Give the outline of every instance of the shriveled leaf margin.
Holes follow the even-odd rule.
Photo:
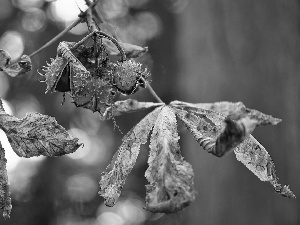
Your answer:
[[[0,141],[0,209],[3,209],[3,215],[4,219],[9,219],[10,217],[10,213],[12,208],[10,195],[8,179],[7,173],[6,166],[7,161],[5,157],[5,152]]]
[[[215,125],[214,131],[216,132],[208,134],[212,137],[218,134],[224,127],[223,121],[228,118],[240,119],[244,117],[249,117],[257,121],[257,126],[262,125],[275,125],[282,120],[266,115],[256,110],[248,109],[240,102],[236,103],[228,102],[206,103],[201,103],[195,104],[178,101],[174,101],[169,104],[178,109],[188,111],[188,116],[185,112],[179,118],[186,120],[187,127],[194,136],[196,140],[203,140],[203,135],[198,131],[199,127],[199,118],[205,117]],[[279,178],[277,177],[274,163],[270,156],[264,147],[250,134],[245,140],[234,149],[237,160],[241,162],[262,181],[267,181],[271,183],[277,193],[285,197],[294,198],[295,196],[291,190],[290,190],[288,185],[282,185],[278,183]],[[210,149],[214,144],[209,138],[203,145],[207,145],[206,149]],[[209,125],[207,130],[210,130]]]
[[[257,121],[257,126],[264,125],[275,125],[282,121],[281,119],[272,117],[273,116],[265,114],[257,110],[253,109],[246,108],[246,106],[241,102],[229,102],[227,101],[211,103],[190,103],[179,101],[174,101],[169,104],[179,108],[181,107],[188,108],[192,111],[198,114],[210,114],[211,119],[219,123],[222,118],[227,116],[231,119],[236,121],[242,118],[248,117]],[[220,119],[215,118],[219,115]]]
[[[150,113],[145,117],[134,127],[124,136],[122,145],[120,146],[118,150],[113,157],[114,159],[103,174],[100,181],[100,189],[99,193],[105,200],[105,205],[110,207],[114,206],[118,199],[126,179],[135,164],[140,149],[140,145],[146,143],[150,132],[154,125],[158,115],[163,107],[159,107]]]
[[[178,142],[179,138],[177,130],[177,124],[175,115],[171,107],[165,106],[160,113],[153,129],[153,132],[151,136],[150,151],[150,155],[148,161],[149,167],[147,170],[145,175],[150,184],[145,186],[147,194],[146,199],[146,210],[156,213],[156,212],[167,213],[175,213],[187,206],[195,199],[196,193],[194,189],[194,180],[193,182],[194,174],[191,165],[183,159],[180,152],[180,148]]]
[[[208,122],[207,121],[208,118],[198,116],[191,112],[184,110],[174,108],[175,113],[193,135],[197,141],[207,152],[211,153],[216,156],[221,157],[227,152],[231,151],[249,136],[249,135],[254,129],[258,121],[251,119],[247,117],[241,119],[237,121],[234,121],[229,118],[224,118],[224,126],[215,126]]]
[[[45,115],[38,113],[28,113],[24,118],[20,119],[5,113],[4,111],[0,111],[0,128],[5,132],[12,147],[16,154],[21,157],[30,157],[43,155],[46,156],[59,156],[75,152],[82,144],[78,144],[78,139],[73,137],[61,126],[57,122],[55,118]]]

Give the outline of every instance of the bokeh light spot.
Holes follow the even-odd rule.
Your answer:
[[[46,20],[45,12],[40,9],[36,8],[31,8],[27,10],[23,16],[22,21],[22,26],[25,30],[33,32],[37,31],[43,28],[45,24]]]
[[[13,102],[16,112],[15,116],[19,118],[21,118],[25,117],[28,112],[38,112],[43,114],[44,111],[42,106],[37,99],[32,95],[25,95],[27,96],[22,96],[22,98],[14,100],[14,102]]]
[[[6,50],[10,55],[12,60],[13,61],[18,59],[22,54],[24,50],[24,44],[22,36],[19,32],[13,31],[7,31],[1,36],[0,41],[0,49]]]
[[[25,10],[29,8],[41,7],[43,4],[44,0],[14,0],[12,1],[15,6],[23,10]]]
[[[68,197],[74,201],[88,201],[95,197],[97,193],[98,186],[96,181],[86,174],[76,174],[78,175],[71,176],[66,182],[66,187]]]
[[[84,11],[88,8],[84,0],[74,0],[58,0],[56,1],[51,3],[51,13],[53,17],[56,21],[64,22],[73,21],[78,18],[79,13],[80,15],[80,10]]]
[[[110,19],[111,19],[124,16],[127,14],[128,10],[128,5],[123,3],[125,2],[122,0],[107,0],[103,2],[103,11],[105,14],[105,18]]]
[[[99,225],[108,225],[106,224],[113,225],[123,225],[124,223],[123,219],[118,215],[116,213],[110,212],[104,212],[106,213],[102,213],[99,217],[98,215],[97,221],[99,222]]]

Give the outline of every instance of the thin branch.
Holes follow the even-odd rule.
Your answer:
[[[78,19],[74,21],[71,25],[66,28],[56,36],[53,38],[43,46],[34,52],[29,55],[29,57],[32,57],[37,54],[44,49],[52,44],[64,35],[73,28],[79,24],[82,20],[82,18],[78,18]]]
[[[80,23],[81,23],[84,17],[87,13],[89,11],[100,1],[98,0],[96,0],[96,1],[90,4],[90,0],[88,5],[88,3],[86,4],[90,7],[84,12],[79,14],[79,18],[77,19],[70,25],[61,32],[56,36],[48,42],[43,46],[34,52],[29,55],[30,58],[37,54],[44,49],[52,44],[64,35],[69,31]]]
[[[146,87],[156,100],[161,103],[164,103],[159,97],[156,93],[152,88],[150,84],[148,82]]]

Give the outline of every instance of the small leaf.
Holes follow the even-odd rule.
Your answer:
[[[12,147],[16,154],[21,157],[30,157],[43,155],[46,156],[59,156],[71,153],[76,151],[82,144],[78,144],[78,139],[71,136],[67,132],[63,127],[58,124],[56,120],[52,117],[44,115],[37,113],[28,113],[23,119],[19,119],[13,116],[9,115],[4,112],[0,112],[0,119],[1,129],[5,132]]]
[[[227,116],[233,120],[237,121],[238,120],[245,117],[249,117],[251,119],[255,119],[257,122],[257,126],[264,125],[275,125],[282,121],[280,120],[282,119],[275,118],[269,115],[267,115],[256,110],[247,108],[245,106],[242,102],[238,102],[234,103],[225,101],[221,102],[211,103],[195,103],[197,104],[183,102],[179,101],[174,101],[170,104],[177,107],[190,108],[190,110],[195,112],[196,113],[205,113],[205,110],[208,110],[220,113],[225,116]]]
[[[266,181],[270,182],[273,186],[276,192],[284,197],[295,198],[295,196],[286,184],[283,186],[277,182],[279,179],[276,174],[275,166],[270,156],[264,147],[251,135],[251,136],[238,146],[236,148],[234,151],[236,155],[237,160],[241,162],[252,172],[262,181]]]
[[[127,58],[136,58],[141,56],[148,52],[148,47],[143,47],[127,43],[119,42],[118,42],[119,44],[123,49]],[[110,41],[106,39],[103,39],[103,43],[111,55],[120,55],[120,53],[116,46]]]
[[[11,64],[10,63],[10,57],[8,53],[3,50],[1,51],[0,52],[0,69],[4,72],[8,74],[10,76],[15,77],[22,74],[29,72],[32,68],[32,65],[30,57],[26,55],[21,56],[21,57],[18,61]],[[1,66],[4,65],[4,67]]]
[[[146,210],[156,213],[156,212],[167,213],[174,213],[179,211],[190,204],[195,198],[196,194],[193,181],[194,175],[191,165],[183,159],[180,152],[180,148],[178,142],[179,138],[176,125],[176,118],[174,113],[171,108],[166,106],[161,111],[156,122],[151,136],[150,153],[148,161],[149,167],[147,170],[145,175],[150,184],[145,186],[147,194],[146,199]]]
[[[10,213],[12,208],[10,195],[8,179],[7,173],[6,166],[7,161],[5,157],[5,152],[0,141],[0,209],[3,209],[3,215],[4,219],[9,219],[10,217]]]
[[[140,144],[145,144],[148,138],[149,134],[153,127],[158,115],[161,110],[161,106],[150,113],[144,118],[132,129],[127,133],[123,139],[123,142],[114,156],[114,159],[111,164],[107,167],[107,171],[103,173],[100,182],[100,189],[99,193],[105,200],[105,205],[110,207],[114,206],[118,199],[121,193],[125,180],[135,164],[140,148]]]
[[[162,106],[164,103],[143,102],[140,102],[134,99],[129,99],[122,101],[118,101],[114,103],[111,107],[107,108],[101,119],[103,120],[107,120],[113,117],[119,116],[125,113],[130,113],[145,109],[155,107]]]

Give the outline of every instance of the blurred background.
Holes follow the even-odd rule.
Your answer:
[[[263,127],[255,130],[254,135],[267,150],[274,160],[281,183],[288,184],[298,199],[286,199],[274,193],[271,185],[262,182],[237,160],[232,152],[221,159],[207,154],[184,128],[180,126],[180,141],[182,153],[193,166],[195,174],[195,187],[198,192],[197,198],[188,208],[175,215],[152,214],[144,211],[145,183],[144,173],[147,168],[148,146],[142,146],[136,165],[128,178],[119,201],[114,208],[107,208],[97,193],[101,173],[109,163],[113,154],[121,143],[122,135],[110,122],[101,122],[97,114],[85,109],[75,107],[69,97],[62,106],[62,93],[44,94],[46,87],[37,72],[56,55],[56,47],[59,41],[78,41],[87,33],[86,24],[80,24],[57,42],[32,58],[33,64],[32,72],[17,78],[12,78],[0,72],[0,96],[4,101],[6,111],[20,118],[28,112],[38,112],[52,116],[85,146],[75,153],[57,158],[40,157],[29,159],[20,159],[11,149],[4,133],[0,131],[0,139],[6,150],[13,208],[10,221],[6,221],[0,216],[0,224],[45,225],[112,225],[173,224],[230,225],[234,224],[295,225],[300,224],[300,150],[300,107],[299,103],[300,63],[300,1],[262,0],[163,0],[159,1],[141,0],[102,0],[97,9],[107,22],[102,29],[115,33],[121,41],[149,47],[149,52],[139,59],[152,73],[152,86],[166,103],[175,100],[194,102],[242,101],[246,106],[283,119],[277,127]],[[23,54],[30,54],[51,39],[76,19],[78,14],[86,8],[83,0],[0,0],[0,49],[6,49],[15,61]],[[124,134],[150,111],[145,111],[116,118],[117,125]],[[146,89],[130,97],[142,101],[155,101]]]

